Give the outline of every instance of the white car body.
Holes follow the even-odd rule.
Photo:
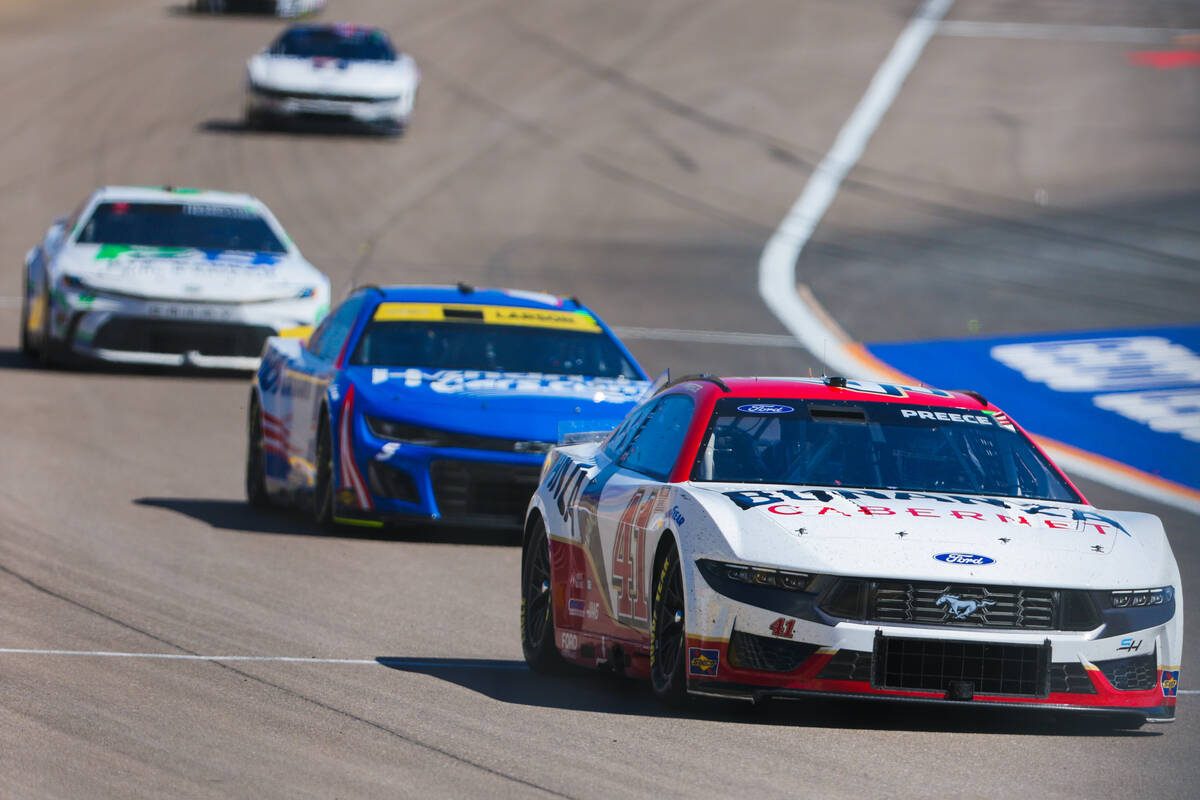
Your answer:
[[[54,221],[39,244],[26,253],[22,324],[23,351],[51,360],[60,355],[120,363],[236,369],[256,369],[266,337],[273,335],[304,335],[330,307],[329,279],[307,262],[264,203],[246,194],[163,188],[109,186],[95,191],[71,216]],[[99,206],[113,203],[177,205],[264,221],[285,252],[266,252],[85,243],[77,240]]]
[[[605,441],[558,447],[549,454],[527,518],[526,559],[540,522],[548,540],[554,641],[559,657],[578,665],[613,668],[642,677],[653,664],[651,632],[659,564],[672,547],[678,554],[685,605],[688,693],[749,699],[815,693],[914,701],[973,700],[986,704],[1134,713],[1153,721],[1172,721],[1183,643],[1183,601],[1180,574],[1159,518],[1145,513],[1104,511],[1087,504],[946,491],[902,491],[845,486],[698,481],[690,462],[663,477],[628,469]],[[899,641],[919,647],[1025,647],[1038,652],[1037,688],[1007,692],[983,691],[984,682],[955,698],[943,682],[934,687],[900,686],[883,672],[881,643]],[[947,398],[949,416],[987,424],[993,411],[970,397],[921,388],[883,387],[915,400],[931,393]],[[851,380],[842,390],[799,389],[803,397],[865,403],[881,394]],[[786,574],[808,589],[794,591],[751,584],[739,575]],[[840,586],[861,586],[864,613],[835,613]],[[694,398],[699,418],[714,387],[702,381],[675,387],[676,395]],[[696,419],[689,429],[693,448],[708,429],[708,419]],[[728,379],[736,398],[754,397]],[[636,432],[624,444],[636,453]]]
[[[269,13],[279,17],[292,18],[320,11],[325,7],[325,0],[196,0],[196,9],[203,12],[214,13],[236,12],[243,11],[261,13]]]
[[[261,121],[302,116],[349,120],[366,124],[388,126],[401,131],[410,122],[421,75],[410,55],[397,52],[394,61],[304,57],[274,53],[269,48],[252,57],[247,66],[247,122],[253,125]],[[319,26],[337,30],[351,26]]]

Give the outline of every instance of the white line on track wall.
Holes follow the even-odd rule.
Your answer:
[[[971,21],[942,21],[937,30],[938,35],[973,38],[993,38],[1125,43],[1132,44],[1159,44],[1170,43],[1174,37],[1199,33],[1194,29],[1186,29],[1110,26],[1014,23]]]
[[[879,363],[866,357],[823,311],[806,287],[797,285],[796,267],[799,256],[829,208],[848,173],[853,169],[931,37],[938,33],[967,36],[1023,35],[1027,38],[1093,38],[1089,41],[1130,41],[1113,37],[1156,37],[1151,41],[1163,41],[1164,36],[1189,32],[1184,30],[1075,26],[942,22],[954,0],[926,0],[906,25],[830,149],[814,171],[800,195],[763,248],[759,262],[759,293],[763,302],[798,341],[833,374],[886,382],[895,380],[895,376],[881,371]],[[1066,469],[1098,482],[1200,515],[1200,501],[1184,488],[1177,491],[1131,473],[1135,471],[1113,463],[1111,468],[1101,460],[1078,456],[1075,452],[1040,439],[1042,446]]]
[[[815,169],[803,191],[766,244],[759,260],[759,292],[763,301],[788,330],[816,357],[821,358],[833,372],[858,377],[877,378],[872,369],[850,354],[845,345],[797,295],[795,270],[798,257],[832,203],[844,179],[861,157],[866,146],[940,22],[955,0],[926,0],[907,24],[888,55],[875,74],[866,92],[839,133],[832,147]]]

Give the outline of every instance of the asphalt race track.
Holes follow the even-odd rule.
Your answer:
[[[0,686],[0,797],[934,797],[1193,797],[1200,775],[1197,695],[1181,694],[1177,723],[1127,732],[1064,716],[819,701],[768,706],[707,705],[681,716],[663,712],[645,687],[598,675],[544,680],[523,668],[518,633],[518,547],[489,533],[415,530],[392,535],[318,535],[301,517],[253,512],[241,502],[247,378],[113,370],[42,371],[17,353],[19,263],[50,222],[102,183],[191,185],[249,191],[266,201],[339,294],[357,283],[465,282],[577,294],[614,325],[636,329],[627,341],[649,370],[804,375],[820,361],[789,341],[756,292],[759,253],[829,147],[919,3],[908,0],[331,0],[324,18],[385,25],[424,74],[412,129],[397,141],[337,129],[255,133],[241,127],[244,61],[285,24],[274,19],[197,17],[165,0],[0,0],[0,255],[8,270],[0,292]],[[958,0],[928,45],[799,260],[797,276],[856,341],[877,342],[1200,323],[1200,68],[1159,69],[1131,60],[1130,52],[1194,48],[1200,5],[1182,0]],[[1097,506],[1151,511],[1163,517],[1184,575],[1188,616],[1200,620],[1198,516],[1085,480],[1080,485]],[[1191,691],[1200,653],[1194,636],[1185,651],[1181,688]]]

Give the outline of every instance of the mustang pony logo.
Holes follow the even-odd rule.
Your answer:
[[[943,594],[937,600],[935,605],[939,606],[946,605],[948,613],[952,614],[954,619],[965,619],[980,609],[995,605],[995,601],[963,599],[955,595]]]

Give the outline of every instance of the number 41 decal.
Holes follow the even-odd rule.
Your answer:
[[[653,511],[654,502],[659,490],[655,489],[648,492],[643,486],[637,490],[622,514],[618,524],[614,542],[612,574],[614,587],[617,594],[617,615],[619,619],[647,622],[649,617],[648,601],[643,588],[646,584],[645,562],[646,526]]]
[[[793,632],[795,623],[795,619],[780,617],[770,624],[769,629],[773,636],[784,638],[793,638]]]

